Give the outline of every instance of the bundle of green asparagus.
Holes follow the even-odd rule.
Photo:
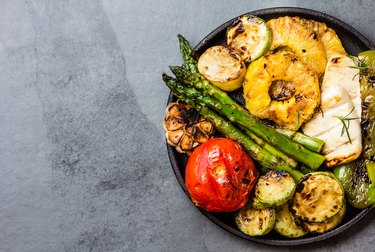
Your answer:
[[[176,78],[171,77],[164,73],[162,77],[165,83],[175,96],[189,104],[214,125],[216,129],[229,138],[240,143],[250,156],[260,164],[262,173],[271,169],[284,170],[290,173],[297,181],[304,176],[302,172],[296,169],[300,162],[304,167],[304,171],[316,170],[320,167],[324,160],[324,156],[319,154],[324,144],[322,140],[312,138],[302,134],[285,130],[270,128],[255,118],[225,92],[208,82],[198,71],[196,61],[193,55],[193,51],[188,41],[183,36],[179,35],[180,49],[184,63],[182,67],[176,66],[171,66],[170,68]]]

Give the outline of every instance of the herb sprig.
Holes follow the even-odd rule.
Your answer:
[[[345,116],[333,116],[339,119],[342,122],[343,126],[341,131],[341,135],[342,137],[345,132],[351,145],[352,144],[351,135],[350,137],[349,129],[350,125],[350,121],[353,120],[359,119],[359,117],[348,118],[348,117],[354,110],[354,106],[351,111]]]

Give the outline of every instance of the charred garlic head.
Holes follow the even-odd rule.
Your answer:
[[[214,132],[214,128],[212,124],[199,114],[183,101],[176,101],[178,102],[169,103],[166,109],[165,116],[163,121],[163,125],[166,133],[166,137],[168,144],[176,148],[177,151],[181,153],[190,153],[195,147],[211,138]]]

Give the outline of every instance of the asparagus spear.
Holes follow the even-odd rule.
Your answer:
[[[176,80],[172,79],[167,81],[166,81],[169,88],[175,93],[179,93],[184,95],[187,99],[194,101],[198,105],[202,107],[209,106],[216,108],[221,106],[218,101],[211,97],[205,97],[196,89],[192,87],[187,87],[179,84]],[[297,167],[298,163],[293,159],[288,156],[284,153],[268,143],[254,134],[254,133],[247,129],[242,127],[243,132],[247,135],[260,146],[266,150],[273,155],[285,161],[289,166],[293,168]]]
[[[198,71],[195,58],[193,57],[193,53],[194,53],[189,43],[182,35],[178,34],[178,36],[180,47],[180,51],[183,58],[184,63],[184,67],[189,70],[193,73],[197,73]]]
[[[184,87],[178,84],[176,80],[170,77],[163,73],[163,79],[167,85],[176,96],[182,100],[183,100],[196,109],[202,115],[214,125],[216,129],[229,138],[237,142],[242,145],[246,152],[263,167],[271,169],[284,170],[290,173],[297,182],[304,176],[299,170],[294,170],[291,166],[281,159],[279,159],[257,144],[249,137],[244,133],[238,129],[215,112],[209,108],[200,104],[195,102],[192,98],[196,98],[195,94],[192,88],[189,88],[188,91],[184,90]]]
[[[232,122],[236,123],[252,132],[265,141],[279,149],[281,149],[287,154],[297,161],[302,163],[314,170],[318,169],[325,159],[322,155],[318,154],[307,149],[301,145],[291,140],[287,137],[279,133],[273,129],[269,128],[252,116],[242,107],[238,104],[223,91],[222,91],[211,84],[197,73],[192,73],[181,67],[173,66],[175,67],[170,67],[173,73],[176,75],[177,79],[188,85],[193,86],[200,90],[204,95],[202,99],[206,99],[208,105],[224,115]],[[212,103],[208,101],[209,97],[215,98],[218,102]]]
[[[322,149],[324,145],[324,141],[319,139],[308,136],[300,132],[296,132],[288,129],[277,128],[276,131],[286,136],[295,142],[299,143],[308,149],[315,152],[319,153]]]

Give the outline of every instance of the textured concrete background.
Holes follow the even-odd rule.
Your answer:
[[[164,112],[168,91],[161,81],[160,75],[170,64],[180,64],[176,34],[184,34],[194,45],[208,33],[226,20],[251,10],[280,6],[296,6],[315,9],[332,15],[350,24],[375,43],[374,0],[352,1],[250,1],[160,1],[100,0],[66,1],[0,1],[0,247],[0,251],[255,251],[299,251],[375,251],[373,246],[375,238],[374,212],[348,232],[328,241],[299,248],[276,248],[244,241],[220,229],[197,211],[183,193],[174,176],[167,157],[161,120]]]

